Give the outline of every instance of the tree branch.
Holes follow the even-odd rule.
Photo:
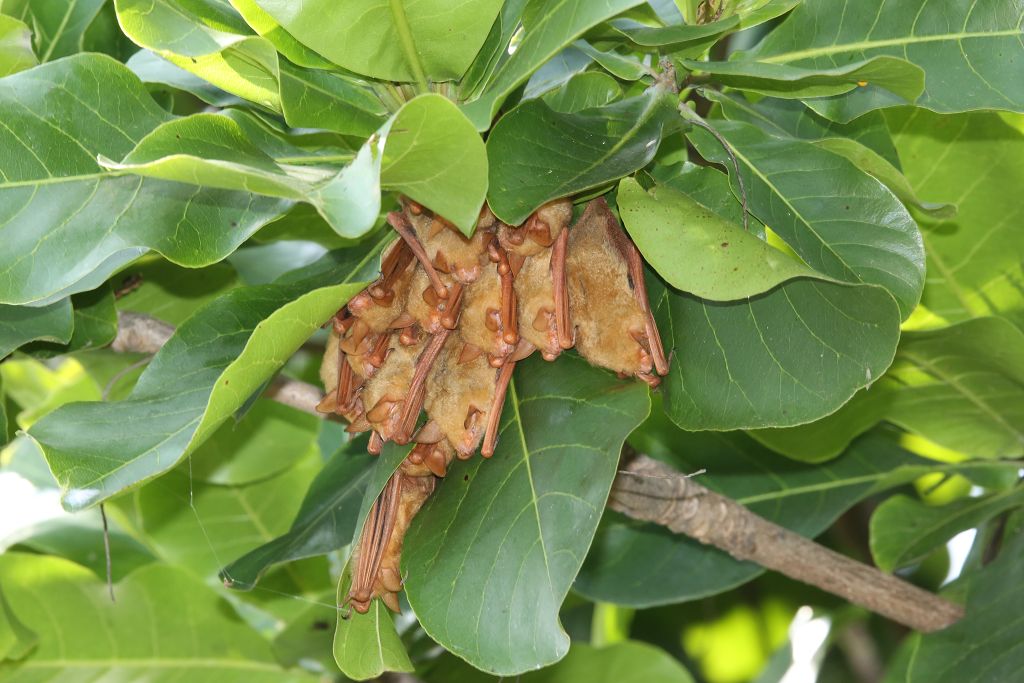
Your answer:
[[[608,503],[609,507],[634,519],[652,522],[722,550],[739,560],[747,560],[838,596],[918,631],[929,632],[946,628],[964,615],[962,607],[872,567],[850,559],[755,514],[737,502],[711,491],[665,464],[643,455],[637,455],[625,463],[615,480]],[[150,316],[128,312],[119,312],[119,331],[111,347],[116,351],[154,353],[173,335],[173,327]],[[308,413],[321,416],[315,409],[323,395],[319,387],[300,381],[278,377],[266,391],[265,396]]]

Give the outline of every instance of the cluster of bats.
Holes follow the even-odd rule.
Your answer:
[[[467,459],[479,448],[485,458],[494,454],[506,391],[516,363],[537,350],[548,362],[572,346],[591,363],[656,386],[668,371],[668,361],[648,303],[641,256],[620,226],[603,198],[592,200],[572,227],[573,204],[566,198],[542,206],[521,226],[504,225],[484,206],[472,237],[466,238],[449,222],[409,199],[386,219],[400,237],[385,251],[379,278],[336,313],[320,373],[327,393],[318,410],[344,416],[352,433],[370,431],[369,452],[379,454],[385,441],[415,445],[390,479],[369,512],[350,562],[352,581],[347,603],[364,614],[376,596],[396,612],[403,581],[399,567],[402,540],[411,521],[455,457]]]

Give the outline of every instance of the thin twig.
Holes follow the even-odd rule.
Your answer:
[[[104,546],[106,567],[106,581],[111,601],[116,602],[113,586],[112,573],[112,561],[108,523],[104,505],[101,503],[99,507],[102,521]]]
[[[737,502],[703,487],[692,478],[646,456],[638,455],[625,463],[615,480],[608,503],[609,507],[634,519],[653,522],[706,544],[713,545],[740,560],[749,560],[799,581],[812,585],[919,631],[928,632],[948,627],[963,615],[962,607],[872,567],[848,558],[755,514]],[[121,321],[130,323],[131,334],[123,337],[120,330],[114,348],[121,351],[137,351],[153,347],[169,326],[157,320],[136,314],[121,313]],[[269,397],[313,414],[323,394],[317,387],[292,380],[282,380],[267,393]]]

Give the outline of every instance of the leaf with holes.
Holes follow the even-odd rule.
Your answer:
[[[152,360],[126,401],[67,404],[34,424],[29,434],[40,444],[63,493],[63,504],[70,510],[86,508],[168,470],[197,447],[277,371],[296,349],[371,277],[377,266],[374,256],[381,243],[368,250],[346,250],[341,258],[330,254],[319,263],[283,277],[277,284],[232,289],[187,320]]]
[[[445,648],[479,668],[503,676],[515,675],[562,659],[568,648],[568,637],[558,621],[558,611],[589,548],[615,473],[622,441],[649,413],[647,387],[637,382],[616,380],[612,374],[591,367],[575,355],[568,355],[549,366],[535,356],[518,365],[503,411],[499,443],[493,458],[456,463],[415,520],[403,549],[403,566],[410,571],[405,586],[410,601],[425,631]]]
[[[815,110],[833,120],[848,121],[871,109],[910,103],[940,112],[955,112],[985,108],[1024,111],[1024,81],[1011,65],[1024,59],[1024,43],[1019,39],[1024,10],[1019,3],[947,0],[916,0],[894,3],[883,0],[852,1],[805,0],[753,50],[743,55],[743,59],[810,68],[830,68],[853,61],[888,55],[900,57],[920,67],[925,73],[925,87],[920,97],[909,99],[870,84],[843,96],[808,102]]]

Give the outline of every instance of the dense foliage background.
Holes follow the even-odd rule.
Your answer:
[[[0,0],[0,446],[0,675],[10,681],[121,676],[127,680],[268,681],[375,677],[386,671],[413,671],[423,680],[646,681],[1004,681],[1023,668],[1024,538],[1019,458],[1024,454],[1024,46],[1020,0],[559,0],[351,0]],[[376,460],[333,423],[260,396],[276,375],[316,382],[326,319],[376,275],[380,251],[391,237],[381,217],[405,194],[470,231],[485,199],[500,219],[517,224],[550,198],[607,196],[650,266],[648,287],[673,368],[655,393],[566,355],[551,365],[533,357],[516,369],[496,456],[457,463],[419,517],[405,545],[407,608],[395,618],[377,603],[368,615],[339,620],[348,547],[373,499],[406,452],[391,446]],[[671,465],[777,523],[967,605],[965,619],[946,631],[923,636],[664,529],[602,510],[624,442]],[[145,313],[178,328],[157,355],[110,349],[124,312]],[[109,520],[113,595],[108,597],[100,502]]]

